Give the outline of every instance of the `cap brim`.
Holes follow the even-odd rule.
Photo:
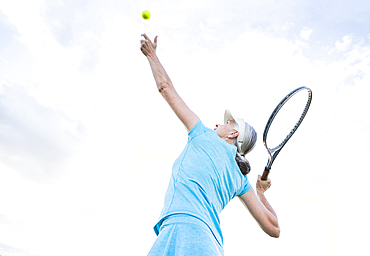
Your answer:
[[[226,121],[233,119],[231,120],[235,120],[234,116],[233,116],[229,110],[225,110],[224,119],[224,123],[228,122]]]
[[[227,121],[230,120],[234,120],[238,125],[243,122],[244,122],[244,119],[238,118],[234,116],[233,116],[229,110],[225,110],[224,119],[224,121],[225,125]]]

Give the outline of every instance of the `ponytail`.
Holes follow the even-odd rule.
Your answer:
[[[248,174],[250,172],[251,168],[248,160],[246,159],[244,155],[241,155],[237,150],[236,154],[236,158],[235,159],[238,165],[240,170],[244,176]]]

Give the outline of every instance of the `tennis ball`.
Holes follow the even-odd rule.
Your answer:
[[[142,17],[146,20],[148,20],[149,19],[151,15],[149,11],[145,10],[144,12],[143,10]]]

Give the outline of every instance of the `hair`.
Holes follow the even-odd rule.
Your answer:
[[[238,152],[236,153],[236,157],[235,159],[241,172],[244,176],[248,174],[250,172],[251,168],[251,167],[248,160],[242,155]]]
[[[234,144],[238,148],[237,150],[236,157],[235,159],[238,165],[240,170],[244,176],[248,174],[250,172],[251,168],[249,162],[245,157],[245,155],[251,151],[254,147],[256,143],[257,138],[257,134],[253,127],[251,126],[247,123],[245,123],[244,141],[244,143],[240,146],[239,150],[237,139],[235,139]],[[236,126],[236,130],[238,130],[237,124],[235,122]]]

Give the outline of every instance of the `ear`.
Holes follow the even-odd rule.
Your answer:
[[[238,131],[234,131],[230,133],[227,137],[229,139],[233,139],[238,137],[239,136],[239,132]]]

